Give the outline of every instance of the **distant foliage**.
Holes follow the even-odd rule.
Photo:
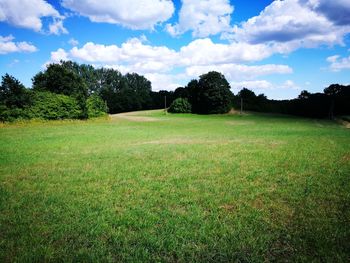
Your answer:
[[[72,97],[60,94],[56,94],[51,92],[37,92],[33,93],[33,99],[32,97],[33,105],[27,109],[28,115],[32,118],[45,119],[49,120],[68,119],[78,119],[81,115],[81,109],[76,99]]]
[[[174,113],[191,113],[192,107],[188,100],[189,99],[183,98],[179,98],[175,100],[174,100],[168,110],[169,112]]]
[[[333,84],[324,89],[324,93],[311,93],[305,90],[301,92],[298,98],[289,100],[270,100],[263,94],[256,95],[253,91],[243,88],[236,96],[231,92],[229,84],[224,75],[218,72],[212,71],[202,75],[197,79],[192,80],[184,87],[179,87],[174,91],[161,90],[157,92],[152,91],[151,82],[141,75],[134,73],[123,74],[117,70],[102,68],[97,69],[90,65],[80,64],[70,61],[62,61],[56,64],[51,64],[43,71],[36,74],[33,78],[33,89],[28,89],[12,76],[5,74],[2,78],[0,89],[0,121],[12,121],[18,119],[28,119],[32,118],[51,119],[77,118],[84,119],[101,116],[107,112],[112,113],[151,109],[158,109],[170,106],[169,112],[189,112],[203,114],[227,113],[233,107],[239,110],[243,105],[243,110],[289,114],[317,118],[328,118],[332,119],[336,116],[350,115],[350,87],[338,84]]]
[[[232,101],[233,95],[230,89],[230,85],[222,74],[218,72],[212,71],[202,75],[199,78],[199,80],[192,80],[188,83],[186,87],[180,87],[175,90],[174,95],[175,99],[184,98],[188,100],[191,106],[191,112],[195,113],[204,114],[208,114],[227,113],[231,109],[232,105]]]
[[[108,108],[106,102],[102,100],[99,96],[95,95],[91,95],[87,100],[87,106],[88,114],[88,118],[92,118],[99,117],[103,116],[107,114]]]

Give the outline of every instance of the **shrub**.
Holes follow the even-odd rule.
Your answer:
[[[169,112],[174,113],[191,113],[191,109],[192,107],[188,100],[185,98],[179,98],[175,100],[174,100],[168,110]]]
[[[3,122],[7,121],[10,122],[14,121],[17,119],[30,119],[31,117],[27,109],[28,108],[10,108],[5,105],[0,105],[0,121]]]
[[[87,100],[86,104],[87,104],[88,119],[89,118],[91,118],[98,117],[106,115],[108,108],[106,102],[102,100],[99,96],[95,95],[91,95]]]
[[[30,117],[35,118],[52,120],[63,119],[75,119],[80,118],[81,114],[81,110],[76,99],[72,97],[60,94],[57,94],[49,92],[33,92],[33,102],[32,106],[28,109]]]

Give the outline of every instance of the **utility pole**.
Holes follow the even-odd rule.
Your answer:
[[[166,98],[166,94],[164,97],[164,111],[166,115],[167,113],[167,107]]]
[[[242,116],[243,110],[243,99],[241,96],[241,106],[240,113]]]

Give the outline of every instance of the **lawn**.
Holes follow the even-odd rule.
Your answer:
[[[350,260],[350,130],[334,122],[268,115],[165,115],[160,111],[148,111],[89,121],[62,121],[3,124],[0,128],[0,262],[74,262],[264,262],[268,261],[289,262],[346,262]]]

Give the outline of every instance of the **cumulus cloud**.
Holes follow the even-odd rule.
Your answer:
[[[210,71],[217,71],[223,73],[228,80],[231,81],[243,79],[249,80],[250,79],[254,79],[260,76],[275,74],[288,74],[293,72],[292,68],[286,65],[278,65],[272,64],[253,66],[244,65],[236,64],[222,64],[220,65],[194,66],[188,67],[186,70],[187,75],[191,77],[196,77],[202,74],[206,73]]]
[[[264,80],[252,80],[250,81],[231,82],[230,84],[232,89],[236,91],[238,91],[244,88],[246,88],[254,91],[258,90],[259,92],[260,90],[273,89],[274,87],[274,85],[268,81]]]
[[[239,26],[233,27],[232,32],[225,35],[224,37],[233,41],[244,42],[252,44],[264,44],[269,46],[274,52],[281,53],[288,53],[302,47],[310,48],[326,44],[325,45],[343,44],[343,39],[346,34],[350,32],[350,28],[347,21],[349,18],[349,1],[341,0],[330,1],[322,0],[286,0],[282,1],[278,0],[273,2],[268,6],[257,16],[251,18]],[[339,14],[340,17],[332,18],[333,14]]]
[[[43,26],[42,19],[44,17],[53,17],[53,22],[50,26],[49,33],[57,34],[62,33],[67,33],[67,31],[64,27],[62,22],[64,17],[60,15],[58,11],[50,4],[43,0],[0,0],[0,21],[6,22],[10,24],[15,26],[20,27],[31,29],[38,32],[42,30]]]
[[[300,87],[291,80],[286,80],[285,82],[278,84],[272,83],[266,80],[249,80],[247,81],[242,81],[234,82],[234,81],[230,83],[231,87],[234,92],[237,92],[244,88],[246,88],[258,93],[264,93],[277,90],[281,91],[286,90],[296,92],[294,91],[300,90]]]
[[[333,1],[325,0],[301,0],[299,1],[303,2],[307,1],[308,5],[312,8],[318,12],[323,14],[331,21],[338,25],[350,25],[350,1],[346,0],[331,0]]]
[[[93,22],[102,22],[121,25],[133,29],[153,29],[156,24],[161,23],[169,19],[172,15],[174,11],[174,6],[171,0],[145,0],[141,1],[137,0],[106,0],[102,2],[98,0],[92,0],[88,1],[82,0],[63,0],[62,4],[65,8],[69,9],[89,18]]]
[[[69,52],[71,57],[92,63],[113,64],[123,65],[124,64],[132,65],[133,70],[141,73],[153,71],[166,71],[171,69],[174,65],[178,63],[178,55],[175,51],[164,46],[153,46],[143,43],[147,40],[143,38],[132,38],[120,46],[114,45],[103,45],[90,42],[86,43],[82,48],[73,47]]]
[[[192,35],[195,37],[206,37],[210,35],[215,35],[221,32],[226,31],[230,28],[231,15],[234,9],[230,4],[229,0],[182,0],[182,5],[181,9],[179,13],[179,21],[176,25],[167,24],[166,28],[169,33],[173,36],[179,35],[184,33],[187,31],[192,31]]]
[[[192,64],[200,65],[217,64],[228,63],[247,62],[258,61],[268,57],[272,54],[272,49],[267,46],[262,44],[254,45],[242,42],[238,43],[224,44],[213,43],[211,39],[206,38],[204,39],[198,39],[193,41],[186,46],[182,47],[180,51],[181,57],[183,64],[188,65],[194,65]]]
[[[6,54],[16,52],[27,52],[29,53],[37,51],[37,48],[33,45],[27,42],[14,42],[14,37],[11,35],[4,37],[0,36],[0,54]]]
[[[147,79],[151,81],[152,85],[152,89],[153,91],[166,90],[174,90],[178,87],[183,86],[183,85],[179,83],[182,83],[182,76],[180,75],[165,74],[153,73],[148,73],[144,75]]]
[[[334,55],[327,58],[327,62],[331,63],[330,64],[329,68],[333,71],[336,72],[347,69],[350,69],[350,56],[348,57],[342,58],[338,55]]]
[[[79,41],[73,38],[71,38],[68,42],[70,45],[75,46],[79,45]]]
[[[49,26],[49,33],[52,34],[58,35],[63,34],[68,34],[68,30],[65,28],[63,24],[63,20],[55,18],[53,24],[52,22]]]
[[[123,73],[132,72],[136,72],[144,75],[151,80],[155,89],[172,89],[184,84],[191,78],[195,78],[209,71],[215,70],[223,73],[229,81],[236,81],[251,80],[261,76],[276,74],[289,74],[293,72],[292,68],[286,65],[277,65],[273,64],[261,65],[245,65],[241,62],[250,62],[260,60],[271,55],[271,51],[264,45],[253,45],[245,43],[217,44],[213,43],[210,39],[201,39],[195,40],[183,47],[178,51],[173,50],[165,46],[153,46],[149,44],[146,38],[143,36],[139,38],[133,38],[120,45],[105,45],[89,42],[79,48],[74,47],[67,51],[60,49],[51,53],[51,62],[70,59],[82,62],[88,62],[98,67],[102,66],[119,70]],[[176,78],[172,77],[174,70],[181,73],[176,75]]]

